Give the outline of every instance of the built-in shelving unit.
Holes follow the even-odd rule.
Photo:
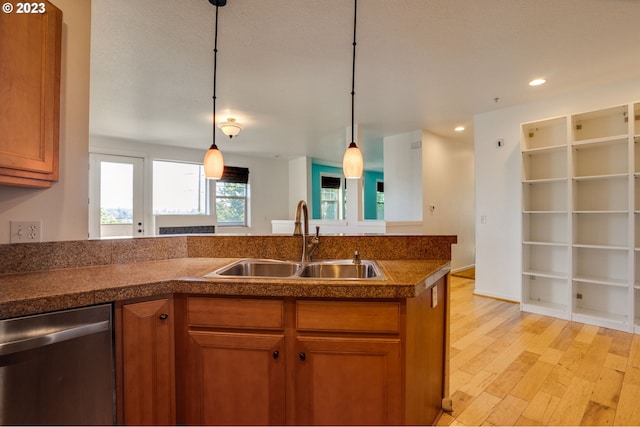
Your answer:
[[[527,311],[544,313],[550,311],[560,317],[568,316],[569,300],[568,282],[569,274],[569,184],[568,157],[569,153],[567,119],[563,117],[522,125],[522,141],[523,243],[522,303]]]
[[[634,175],[632,180],[634,189],[632,193],[633,201],[633,216],[634,236],[632,262],[633,295],[634,318],[634,333],[640,333],[640,103],[633,104],[633,129],[632,127],[633,142],[631,145],[632,152],[629,158],[633,161],[632,168]]]
[[[522,255],[522,310],[628,331],[640,332],[640,102],[584,113],[523,124],[521,144],[522,166]]]

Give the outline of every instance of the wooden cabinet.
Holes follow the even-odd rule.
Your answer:
[[[626,331],[637,331],[639,323],[638,264],[638,219],[639,173],[638,135],[640,131],[640,109],[636,103],[530,123],[522,124],[523,216],[523,241],[522,306],[523,310]]]
[[[403,423],[402,360],[402,348],[400,336],[401,303],[397,302],[327,301],[296,301],[296,337],[294,374],[295,384],[295,425],[397,425]]]
[[[45,13],[0,13],[0,100],[0,184],[45,188],[58,179],[60,87],[62,12],[49,2],[42,0]]]
[[[443,398],[447,397],[448,293],[448,278],[446,271],[422,284],[427,288],[416,298],[393,300],[350,300],[234,298],[176,295],[176,337],[177,423],[182,424],[206,424],[247,425],[251,424],[338,425],[433,424],[441,412]]]
[[[118,386],[118,421],[127,425],[175,425],[175,389],[173,307],[171,298],[164,298],[116,306],[116,322],[117,338],[116,342]]]
[[[285,357],[283,300],[188,297],[182,300],[186,309],[186,337],[179,349],[184,349],[179,378],[179,423],[202,425],[281,425],[285,423]]]

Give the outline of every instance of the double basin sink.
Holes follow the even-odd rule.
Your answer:
[[[356,280],[385,280],[384,274],[375,261],[365,260],[356,263],[352,260],[332,260],[305,262],[287,261],[264,259],[242,259],[206,275],[205,277],[252,278],[310,279]]]

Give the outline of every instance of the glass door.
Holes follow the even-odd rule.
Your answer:
[[[90,153],[89,210],[89,239],[112,237],[138,237],[144,235],[144,215],[143,178],[143,158],[98,154]]]

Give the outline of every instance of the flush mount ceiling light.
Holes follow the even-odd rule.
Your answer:
[[[346,179],[347,178],[359,179],[362,175],[363,169],[363,157],[361,151],[355,142],[354,133],[355,135],[354,114],[355,88],[355,64],[356,42],[357,3],[357,0],[354,0],[354,14],[353,37],[353,48],[352,71],[352,85],[351,96],[352,100],[351,105],[351,141],[343,157],[343,171]]]
[[[218,126],[224,134],[232,138],[238,134],[239,134],[242,129],[242,125],[239,123],[237,123],[235,118],[228,118],[226,122],[219,123]]]
[[[458,126],[454,128],[454,131],[459,132],[461,132],[465,130],[465,127],[463,126]]]
[[[217,62],[218,17],[219,7],[226,6],[226,0],[208,0],[212,5],[216,7],[215,14],[214,47],[213,86],[213,110],[212,145],[206,153],[204,159],[204,171],[206,179],[212,179],[216,180],[221,178],[224,170],[224,162],[222,154],[216,144],[216,94],[217,72]]]
[[[535,79],[530,81],[529,84],[531,86],[538,86],[543,84],[547,81],[543,78],[537,78]]]

